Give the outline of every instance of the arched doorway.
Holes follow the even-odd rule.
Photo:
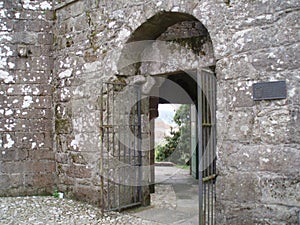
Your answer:
[[[150,191],[154,191],[155,176],[154,171],[154,134],[153,120],[157,115],[157,107],[159,103],[167,102],[174,103],[179,102],[192,105],[192,109],[191,114],[194,118],[194,129],[190,136],[193,140],[191,155],[192,175],[199,180],[199,218],[200,224],[215,224],[214,212],[215,204],[216,154],[216,133],[215,126],[216,120],[215,116],[216,106],[216,85],[214,71],[215,59],[214,59],[212,42],[208,32],[201,22],[191,15],[183,13],[165,12],[161,12],[152,17],[133,32],[122,52],[119,63],[119,78],[127,83],[141,86],[145,104],[148,105],[147,110],[141,113],[148,116],[150,132],[148,145],[149,151],[149,159],[145,156],[148,161],[149,167],[149,185]],[[168,86],[170,84],[176,84],[178,89]],[[182,91],[186,96],[184,97],[178,90]]]

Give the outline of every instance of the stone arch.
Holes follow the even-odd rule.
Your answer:
[[[144,60],[147,61],[155,61],[153,57],[145,58],[145,51],[149,51],[149,47],[153,47],[153,42],[158,41],[172,43],[176,45],[170,48],[177,48],[181,45],[182,49],[187,49],[192,52],[184,52],[188,55],[196,55],[198,59],[189,58],[190,62],[195,60],[201,63],[201,66],[194,62],[194,66],[187,65],[188,70],[195,69],[199,69],[199,67],[208,67],[213,66],[214,68],[215,62],[214,51],[212,41],[209,33],[206,27],[194,15],[183,12],[160,11],[141,24],[128,38],[121,52],[117,66],[119,74],[130,75],[135,75],[142,71],[135,71],[139,66],[138,64]],[[181,32],[179,36],[169,35],[172,31],[172,29]],[[165,47],[155,43],[157,44],[156,48]],[[185,69],[184,66],[180,65],[181,69]],[[153,51],[147,55],[153,55]],[[187,33],[183,33],[185,29]],[[152,73],[158,73],[157,71]],[[131,65],[131,67],[127,66]]]
[[[209,71],[209,75],[214,74],[215,62],[212,40],[207,29],[197,18],[190,14],[178,12],[169,12],[163,11],[157,13],[142,24],[130,35],[121,53],[118,64],[119,77],[125,78],[125,81],[142,84],[144,94],[151,96],[156,96],[155,92],[162,92],[166,79],[176,83],[183,89],[187,91],[189,95],[193,95],[191,101],[187,104],[197,104],[198,91],[197,86],[198,73],[202,70]],[[148,110],[144,112],[150,120],[150,134],[154,133],[153,126],[151,126],[151,120],[157,116],[157,106],[160,100],[149,97]],[[150,154],[150,166],[151,176],[153,177],[154,169],[152,165],[154,165],[154,151]],[[153,149],[153,141],[150,136],[149,148]],[[174,95],[170,97],[171,100],[179,97]],[[154,189],[150,187],[150,191]]]

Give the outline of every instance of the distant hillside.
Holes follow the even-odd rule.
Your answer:
[[[173,105],[164,105],[163,110],[161,106],[159,109],[159,117],[155,119],[155,145],[159,144],[163,144],[164,140],[164,136],[165,137],[170,135],[171,127],[174,129],[178,128],[177,127],[177,125],[173,120],[173,118],[175,114],[175,110]]]
[[[155,145],[159,144],[163,144],[164,138],[166,136],[170,135],[171,125],[168,124],[164,122],[165,121],[160,118],[157,118],[155,121]]]

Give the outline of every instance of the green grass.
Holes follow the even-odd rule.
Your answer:
[[[181,169],[190,170],[190,166],[188,165],[176,165],[174,166]]]

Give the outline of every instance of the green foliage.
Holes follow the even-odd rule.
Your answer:
[[[59,198],[59,194],[58,190],[55,190],[53,193],[53,197],[55,198]]]
[[[183,165],[188,163],[190,158],[190,105],[182,105],[176,112],[174,117],[174,121],[179,127],[178,131],[175,131],[171,128],[170,136],[165,137],[166,145],[158,145],[155,150],[156,157],[156,161],[170,161],[179,164]]]

